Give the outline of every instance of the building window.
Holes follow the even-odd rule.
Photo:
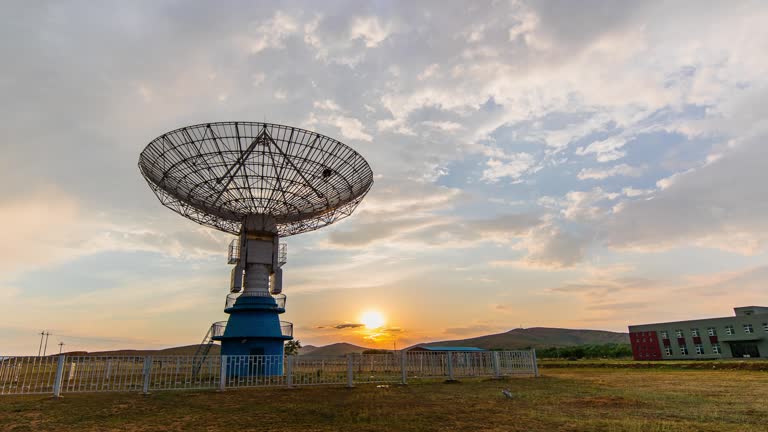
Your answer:
[[[720,345],[719,343],[715,343],[711,345],[713,346],[712,347],[713,353],[717,354],[721,354],[721,350]]]
[[[768,332],[768,322],[766,322],[762,324],[764,331]]]
[[[727,335],[734,335],[735,333],[735,331],[734,326],[730,325],[726,326],[725,325],[725,330]]]
[[[688,355],[689,353],[687,347],[688,346],[682,345],[680,347],[681,355]]]
[[[677,330],[676,331],[676,336],[677,338],[681,338],[684,337],[683,330],[679,329]]]
[[[663,339],[667,339],[669,338],[668,333],[667,331],[661,331],[661,338]],[[768,323],[765,323],[766,329],[768,332]]]
[[[702,345],[703,344],[696,344],[695,346],[696,354],[699,355],[703,355],[704,353],[704,349]]]
[[[691,332],[692,337],[699,337],[699,330],[697,328],[693,328],[692,327]]]
[[[708,335],[711,336],[717,336],[717,333],[715,328],[713,327],[709,327],[708,330]]]
[[[665,347],[665,354],[666,356],[670,356],[672,355],[672,351],[670,347]]]
[[[744,327],[744,331],[746,334],[750,334],[753,333],[753,328],[752,324],[744,324],[743,327]]]

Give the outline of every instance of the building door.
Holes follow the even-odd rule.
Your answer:
[[[731,342],[730,345],[732,354],[734,358],[738,358],[747,357],[754,358],[761,357],[756,343],[740,342]]]

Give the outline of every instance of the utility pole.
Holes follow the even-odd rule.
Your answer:
[[[41,334],[41,339],[38,352],[38,356],[39,358],[42,350],[43,336],[45,335],[45,331],[41,331],[40,336]]]
[[[46,354],[47,348],[48,337],[50,334],[50,333],[46,331],[45,334],[45,346],[43,352],[43,356],[47,355]]]
[[[60,346],[60,350],[59,354],[63,353],[62,352],[62,349],[65,344],[62,342],[61,341],[58,345]]]

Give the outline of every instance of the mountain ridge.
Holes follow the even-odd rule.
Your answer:
[[[463,339],[447,340],[424,343],[420,343],[412,346],[472,346],[487,349],[514,349],[557,347],[579,345],[616,343],[629,343],[629,334],[602,330],[580,329],[571,329],[547,327],[532,327],[530,328],[516,328],[506,332]]]
[[[447,340],[419,343],[411,346],[406,349],[416,346],[471,346],[486,349],[506,349],[510,350],[519,349],[559,347],[592,344],[623,343],[629,344],[629,334],[602,330],[556,328],[546,327],[514,328],[505,332],[462,339]],[[199,345],[188,345],[156,350],[132,350],[126,349],[92,352],[83,351],[63,353],[69,355],[96,356],[109,356],[126,355],[135,356],[158,355],[169,355],[192,356],[197,350]],[[372,348],[360,346],[345,342],[339,342],[323,346],[307,345],[299,349],[299,355],[332,356],[341,356],[351,353],[359,353]],[[208,355],[218,355],[220,351],[220,345],[213,345]]]

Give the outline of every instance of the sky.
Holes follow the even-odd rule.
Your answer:
[[[164,347],[199,343],[212,322],[222,320],[230,269],[225,257],[230,236],[195,224],[161,206],[137,170],[138,153],[155,137],[182,126],[215,121],[265,121],[307,128],[338,139],[364,155],[374,171],[375,184],[353,216],[321,230],[288,238],[288,263],[284,266],[285,320],[295,322],[294,334],[305,346],[344,341],[372,347],[405,346],[424,341],[454,339],[538,326],[625,331],[630,324],[732,315],[732,307],[768,303],[768,55],[768,2],[456,1],[209,2],[199,1],[6,2],[0,17],[0,268],[0,354],[36,354],[42,329],[50,331],[49,352],[61,341],[65,351]],[[385,323],[376,330],[358,325],[371,310],[383,315]]]

